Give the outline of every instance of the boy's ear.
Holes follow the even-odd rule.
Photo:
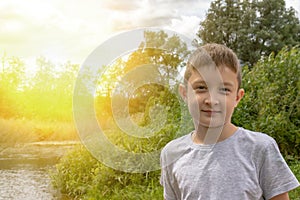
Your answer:
[[[243,90],[242,88],[238,90],[236,98],[236,103],[235,108],[237,106],[240,101],[243,97],[245,92],[244,93],[244,88]]]
[[[181,84],[180,84],[178,89],[179,91],[179,93],[184,102],[187,103],[187,89],[185,85]]]

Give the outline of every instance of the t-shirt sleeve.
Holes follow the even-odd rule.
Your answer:
[[[264,197],[267,199],[269,199],[280,194],[287,192],[299,186],[299,182],[298,181],[290,169],[282,156],[276,143],[273,138],[270,143],[263,152],[262,163],[259,176],[261,188],[262,188]]]
[[[176,200],[176,194],[174,188],[174,179],[170,171],[170,165],[167,164],[166,156],[164,153],[164,151],[162,151],[160,162],[161,162],[161,171],[160,184],[163,186],[164,190],[164,199],[167,200]]]

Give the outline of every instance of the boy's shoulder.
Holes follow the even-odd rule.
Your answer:
[[[272,144],[276,143],[276,141],[270,136],[264,133],[250,130],[242,128],[239,128],[238,132],[239,131],[240,131],[239,136],[240,140],[241,140],[244,142],[252,144],[255,144],[255,146],[260,146],[264,147],[269,145]]]
[[[184,135],[171,141],[162,149],[161,154],[161,158],[163,162],[171,164],[169,163],[171,163],[182,155],[187,151],[189,150],[190,145],[190,141],[191,133]]]
[[[185,147],[189,144],[190,136],[191,138],[191,133],[184,135],[172,140],[166,144],[162,151],[166,152],[171,151],[177,149],[185,149]]]
[[[264,133],[245,129],[241,128],[239,128],[239,133],[237,139],[231,144],[239,151],[244,155],[257,157],[253,158],[259,162],[265,158],[267,156],[275,154],[280,153],[277,143],[274,138]]]

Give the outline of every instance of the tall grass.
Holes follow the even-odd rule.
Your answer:
[[[8,119],[0,118],[0,144],[13,145],[17,143],[22,143],[42,141],[50,140],[51,141],[74,140],[78,140],[76,130],[74,124],[70,122],[44,121],[31,119]]]

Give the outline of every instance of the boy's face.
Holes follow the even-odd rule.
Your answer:
[[[187,86],[180,85],[179,91],[182,97],[187,104],[191,115],[193,119],[195,127],[201,126],[206,128],[219,127],[223,126],[228,123],[231,123],[231,117],[234,109],[242,98],[244,94],[243,89],[238,89],[238,85],[237,74],[227,67],[225,66],[221,66],[217,68],[215,67],[203,67],[196,71],[196,70],[193,71],[191,76],[187,82]]]

